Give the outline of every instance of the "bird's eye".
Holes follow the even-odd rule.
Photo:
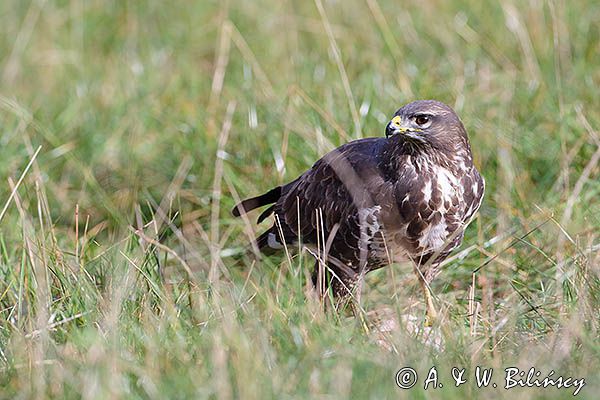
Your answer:
[[[415,123],[420,126],[426,125],[426,124],[430,122],[430,117],[426,115],[418,115],[416,116],[415,117]]]

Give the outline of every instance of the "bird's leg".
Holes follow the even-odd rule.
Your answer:
[[[424,293],[426,304],[426,311],[425,326],[432,326],[436,322],[438,315],[434,305],[433,300],[430,289],[427,285],[423,283],[422,285]]]
[[[419,269],[415,263],[414,270],[420,285],[423,292],[424,298],[426,305],[426,309],[425,326],[432,326],[437,319],[438,314],[433,303],[433,298],[430,291],[428,283],[423,274]]]

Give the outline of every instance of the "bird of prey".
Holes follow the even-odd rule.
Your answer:
[[[274,224],[257,238],[256,245],[260,251],[268,254],[285,246],[298,246],[298,241],[318,258],[312,280],[315,285],[330,288],[337,299],[352,297],[353,291],[365,273],[396,262],[410,260],[414,263],[414,269],[424,294],[427,311],[426,321],[434,321],[437,316],[428,285],[438,273],[440,263],[461,243],[466,226],[470,223],[481,204],[484,194],[484,180],[474,165],[467,133],[461,121],[450,106],[435,100],[418,100],[398,109],[385,129],[385,137],[366,138],[349,142],[328,153],[303,174],[291,182],[274,188],[259,196],[245,200],[234,207],[232,214],[237,216],[259,207],[270,205],[258,218],[258,224],[274,213]]]

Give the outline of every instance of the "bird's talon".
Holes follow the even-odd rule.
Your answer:
[[[427,327],[432,327],[433,325],[433,323],[428,316],[425,317],[424,326]]]
[[[425,316],[424,326],[427,327],[432,327],[435,323],[437,319],[437,315],[431,315],[428,311]]]

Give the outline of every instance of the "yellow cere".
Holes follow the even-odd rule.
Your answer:
[[[400,116],[396,116],[392,118],[391,122],[396,125],[401,125],[401,121],[402,121]]]

